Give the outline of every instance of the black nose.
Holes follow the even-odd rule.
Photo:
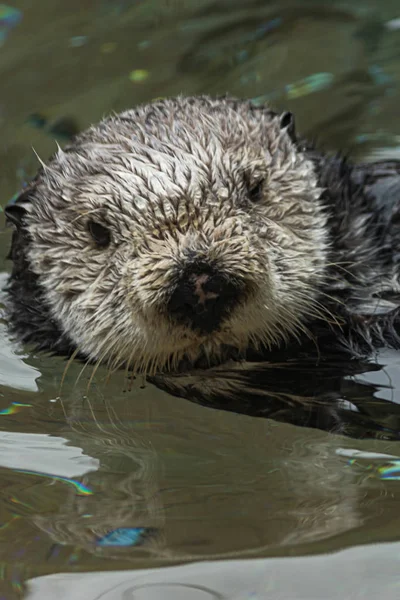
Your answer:
[[[183,274],[179,280],[168,303],[169,314],[177,321],[203,333],[210,333],[216,330],[238,300],[240,289],[227,276],[219,274],[208,268],[197,267],[191,271]]]

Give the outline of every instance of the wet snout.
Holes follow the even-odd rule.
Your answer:
[[[202,333],[210,333],[218,329],[221,324],[238,301],[240,296],[240,286],[231,280],[229,276],[206,264],[199,263],[183,270],[178,280],[168,304],[168,312],[176,321]]]

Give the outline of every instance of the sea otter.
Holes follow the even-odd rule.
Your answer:
[[[400,298],[399,266],[400,252],[400,163],[395,161],[352,166],[343,156],[327,156],[296,135],[293,115],[254,105],[250,101],[202,96],[162,99],[109,117],[77,136],[46,163],[14,203],[6,206],[6,219],[15,226],[10,253],[13,267],[8,286],[10,323],[24,342],[62,354],[78,354],[88,360],[148,373],[177,369],[179,365],[216,364],[230,357],[241,358],[253,353],[267,357],[277,351],[289,356],[310,339],[320,352],[333,345],[355,356],[384,344],[400,346],[397,326]]]

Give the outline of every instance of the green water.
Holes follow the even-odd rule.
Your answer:
[[[244,414],[248,410],[217,410],[179,398],[137,380],[131,390],[122,373],[110,378],[100,369],[92,379],[92,371],[78,363],[67,366],[63,359],[30,354],[10,340],[4,325],[0,326],[0,599],[36,598],[134,599],[289,598],[288,584],[294,599],[321,598],[317,573],[322,573],[324,598],[367,598],[372,585],[381,599],[398,598],[399,592],[400,485],[395,465],[390,479],[390,459],[370,456],[377,453],[400,457],[400,445],[389,432],[397,431],[400,394],[399,354],[383,352],[377,372],[334,375],[322,390],[340,400],[357,422],[344,436],[330,434],[320,422],[306,428],[292,425],[287,414],[272,420]],[[3,206],[38,167],[34,151],[44,159],[75,129],[82,129],[106,114],[161,96],[225,92],[258,99],[295,112],[299,129],[329,150],[343,148],[357,158],[400,153],[400,21],[400,9],[396,1],[372,2],[150,1],[28,0],[13,3],[23,17],[18,23],[0,13],[0,191]],[[197,587],[178,588],[187,571],[179,571],[169,585],[169,566],[219,558],[228,570],[217,588],[204,565]],[[292,395],[322,394],[320,382],[305,375],[297,378]],[[139,543],[107,545],[114,530],[130,532],[137,527],[145,531]],[[148,575],[147,588],[122,583],[139,569],[161,569]],[[365,545],[370,552],[354,549],[349,569],[338,551]],[[248,580],[228,561],[246,559]],[[10,235],[8,229],[0,235],[1,257],[6,256]],[[318,567],[290,559],[318,554]],[[70,574],[52,586],[43,575]],[[367,422],[359,408],[364,400],[373,419]],[[261,583],[251,569],[257,564],[265,575]],[[235,577],[242,582],[243,590],[231,591]],[[301,574],[307,573],[309,591],[304,592]],[[336,578],[324,584],[333,564]],[[350,460],[356,450],[364,453]],[[287,561],[274,563],[272,557]]]

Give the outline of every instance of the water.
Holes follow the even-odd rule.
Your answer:
[[[156,385],[126,381],[122,372],[109,377],[100,369],[94,374],[77,362],[67,368],[63,359],[30,353],[9,339],[5,325],[0,323],[0,599],[148,599],[201,600],[212,598],[246,599],[399,598],[400,354],[385,350],[374,361],[344,364],[335,357],[316,368],[307,363],[241,369],[226,367],[207,373],[157,380]],[[400,13],[396,2],[262,2],[159,0],[82,1],[27,0],[0,7],[1,157],[0,189],[3,206],[35,171],[38,163],[32,148],[44,159],[73,133],[108,113],[157,97],[182,93],[230,93],[272,103],[295,112],[299,129],[330,150],[343,148],[358,158],[399,154]],[[10,234],[1,232],[1,256],[6,256]]]

